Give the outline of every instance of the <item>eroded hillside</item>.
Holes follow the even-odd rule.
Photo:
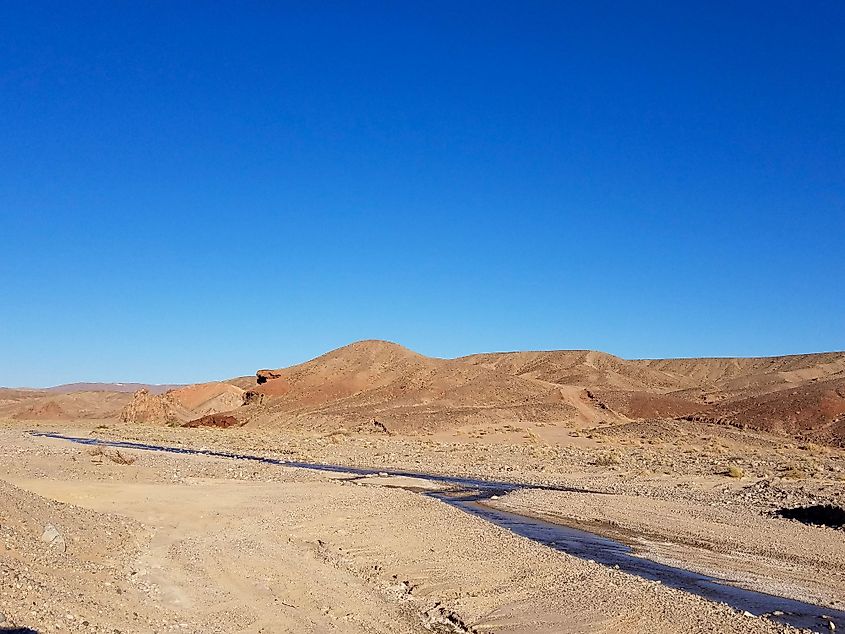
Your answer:
[[[281,369],[260,370],[256,376],[178,387],[158,395],[145,388],[132,395],[116,391],[62,392],[0,389],[0,416],[17,419],[52,420],[121,418],[124,422],[149,424],[272,427],[292,427],[327,431],[339,429],[405,433],[429,432],[475,424],[529,422],[576,427],[586,427],[643,420],[694,420],[762,430],[832,444],[845,443],[845,353],[838,352],[763,358],[728,358],[628,360],[601,352],[580,350],[484,353],[454,359],[428,358],[392,342],[370,340],[353,343],[304,363]]]

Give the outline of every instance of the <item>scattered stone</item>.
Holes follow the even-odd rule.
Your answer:
[[[438,600],[433,607],[422,612],[423,627],[427,630],[445,634],[447,633],[462,634],[476,634],[477,630],[466,623],[457,613],[446,608],[445,609]]]
[[[66,545],[63,535],[51,524],[47,524],[41,537],[42,542],[48,543],[50,547],[62,552],[66,552]]]

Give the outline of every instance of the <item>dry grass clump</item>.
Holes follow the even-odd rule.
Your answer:
[[[532,430],[526,430],[526,432],[523,436],[523,438],[527,439],[535,443],[539,443],[541,441],[541,437],[537,433]]]
[[[99,458],[98,462],[102,462],[103,456],[115,464],[124,465],[130,465],[135,463],[137,459],[135,456],[123,453],[118,450],[108,451],[104,450],[101,446],[93,446],[88,452],[92,458]]]
[[[802,461],[800,462],[790,462],[782,464],[778,467],[778,474],[781,478],[793,480],[802,480],[808,478],[814,473],[816,469],[815,465],[808,461]]]
[[[735,465],[730,465],[724,473],[726,476],[733,478],[740,478],[744,477],[745,473],[743,469]]]
[[[621,459],[617,452],[606,452],[599,455],[594,461],[594,465],[599,466],[613,466],[621,464]]]
[[[335,433],[332,433],[327,436],[328,441],[333,444],[337,444],[345,442],[354,434],[346,430],[339,430]]]
[[[808,478],[808,473],[803,469],[799,467],[790,467],[780,472],[779,476],[786,479],[797,480],[802,480]]]
[[[117,464],[124,465],[130,465],[135,463],[137,459],[135,456],[130,455],[121,453],[118,449],[105,455],[113,462]]]
[[[830,450],[827,448],[811,442],[806,443],[801,445],[798,448],[809,453],[813,455],[825,455],[830,453]]]

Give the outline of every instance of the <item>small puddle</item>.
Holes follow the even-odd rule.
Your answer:
[[[30,435],[71,441],[80,444],[236,459],[335,473],[371,476],[379,474],[409,477],[452,486],[457,490],[426,492],[430,496],[520,535],[579,558],[590,560],[678,589],[757,615],[763,615],[780,622],[821,633],[831,631],[830,622],[845,627],[845,612],[734,586],[724,581],[681,568],[669,566],[636,555],[630,547],[618,541],[583,530],[493,508],[482,503],[485,499],[525,488],[588,492],[582,489],[543,486],[395,470],[381,470],[278,459],[248,454],[155,445],[143,443],[68,436],[56,433],[31,431]]]

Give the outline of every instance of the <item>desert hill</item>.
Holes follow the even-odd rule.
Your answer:
[[[726,394],[746,394],[750,391],[759,394],[815,380],[845,378],[845,353],[841,352],[822,353],[752,358],[708,358],[645,360],[632,362],[675,375],[688,377],[696,389]]]
[[[72,420],[93,419],[100,420],[116,418],[133,396],[126,392],[109,392],[103,391],[63,393],[52,393],[44,391],[0,389],[0,418],[8,418],[18,420]]]
[[[316,428],[366,428],[374,421],[394,431],[430,430],[479,422],[545,422],[580,426],[658,418],[697,419],[813,438],[825,442],[840,442],[843,397],[836,381],[845,378],[845,353],[829,353],[760,358],[628,360],[597,351],[544,351],[478,354],[454,359],[428,358],[392,342],[362,341],[334,350],[311,361],[288,368],[258,371],[255,385],[239,384],[256,396],[249,404],[230,413],[252,426],[302,426]]]
[[[845,353],[839,352],[752,358],[624,359],[600,352],[571,350],[544,352],[510,352],[472,355],[459,360],[504,370],[519,376],[528,376],[564,385],[578,385],[586,388],[593,402],[623,417],[633,419],[658,418],[690,418],[793,435],[807,435],[823,442],[842,442],[845,437],[840,420],[845,401],[836,381],[845,379]]]
[[[477,354],[457,359],[464,362],[494,367],[519,376],[527,376],[555,383],[583,385],[598,389],[619,390],[641,390],[658,393],[693,391],[722,393],[748,391],[761,392],[813,380],[845,377],[845,353],[839,352],[755,358],[694,358],[639,360],[627,360],[606,353],[593,351],[538,351]]]
[[[55,421],[93,419],[101,420],[118,419],[128,410],[136,412],[127,419],[140,422],[155,421],[183,422],[213,412],[236,408],[243,404],[243,390],[228,382],[217,382],[197,385],[153,385],[134,383],[74,383],[39,389],[19,388],[0,388],[0,419]],[[139,405],[135,402],[144,399],[137,395],[145,395],[157,403],[166,394],[173,395],[165,399],[170,406],[154,405],[155,414],[144,414],[145,405]]]
[[[353,426],[371,418],[398,429],[433,429],[479,421],[533,421],[585,424],[659,418],[696,419],[811,438],[822,442],[839,443],[844,441],[841,419],[845,400],[839,381],[845,380],[845,353],[840,352],[760,358],[727,358],[628,360],[597,351],[543,351],[477,354],[455,359],[432,359],[388,342],[368,341],[354,343],[292,368],[261,371],[255,391],[264,399],[239,413],[251,425],[313,424],[319,426]]]
[[[478,354],[456,359],[462,363],[492,368],[514,375],[564,385],[575,385],[612,390],[640,390],[666,392],[696,386],[695,382],[687,380],[682,374],[649,367],[646,363],[626,360],[603,352],[583,350],[564,351],[552,351],[513,352]]]
[[[411,432],[433,431],[480,423],[532,422],[579,427],[662,419],[704,421],[789,435],[832,444],[845,444],[845,353],[838,352],[759,358],[648,359],[628,360],[605,353],[585,350],[484,353],[453,359],[429,358],[392,342],[372,340],[353,343],[292,367],[257,371],[256,376],[171,388],[160,394],[146,385],[132,395],[123,390],[124,384],[100,391],[67,391],[71,385],[49,390],[0,389],[0,418],[51,420],[119,418],[129,423],[247,425],[257,427],[290,427],[328,431],[336,429]]]
[[[587,388],[594,403],[626,418],[635,419],[660,418],[687,418],[809,438],[822,442],[837,444],[845,442],[843,415],[845,408],[845,353],[838,352],[753,358],[706,358],[627,360],[594,351],[552,351],[481,354],[462,358],[464,362],[502,369],[519,376],[529,376],[567,385],[575,384]]]
[[[379,341],[362,341],[335,350],[306,363],[279,370],[258,372],[260,383],[253,390],[263,397],[262,402],[250,405],[246,414],[254,424],[273,424],[310,423],[322,427],[359,425],[373,419],[397,430],[428,429],[480,420],[569,420],[577,415],[577,410],[558,386],[534,379],[515,376],[492,368],[478,367],[455,360],[426,357],[394,343]]]
[[[140,389],[145,389],[154,394],[160,394],[179,386],[165,385],[150,385],[134,383],[73,383],[43,388],[0,388],[0,418],[9,418],[19,420],[50,420],[113,419],[118,417],[123,409],[131,401],[132,393]]]
[[[733,397],[689,417],[694,420],[727,424],[734,426],[751,428],[776,433],[808,438],[821,443],[840,445],[845,444],[845,378],[837,378],[824,381],[811,380],[797,385],[746,397]]]

